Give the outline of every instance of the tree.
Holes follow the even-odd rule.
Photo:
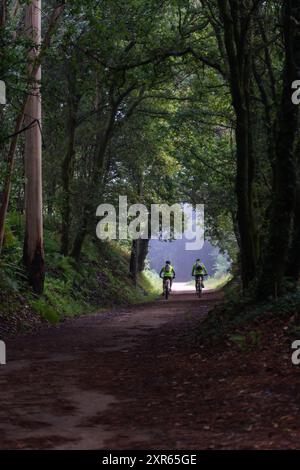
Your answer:
[[[41,61],[45,53],[49,48],[52,35],[58,20],[64,9],[64,2],[56,5],[51,13],[42,48],[31,49],[33,45],[41,46],[34,43],[39,40],[34,33],[33,35],[31,26],[27,32],[27,39],[25,42],[21,35],[16,35],[15,31],[11,32],[10,40],[12,43],[4,57],[3,63],[10,69],[11,63],[22,62],[22,66],[18,70],[17,76],[22,74],[26,76],[27,80],[25,84],[21,82],[20,90],[24,93],[21,98],[21,106],[18,101],[18,111],[16,119],[14,121],[14,132],[9,136],[10,142],[6,158],[7,168],[5,172],[2,195],[2,200],[0,210],[0,255],[2,249],[5,230],[5,223],[10,197],[15,158],[20,134],[32,128],[32,126],[38,126],[38,121],[34,119],[29,120],[28,124],[23,126],[25,111],[31,97],[31,91],[37,92],[37,80],[39,73]],[[24,65],[21,59],[26,52],[28,45],[31,51],[28,54],[30,65],[27,69],[27,71],[23,70]],[[18,9],[18,2],[16,2],[10,15],[14,18]],[[26,7],[26,22],[30,23],[31,21],[28,11],[29,7],[33,7],[33,4]],[[14,76],[14,70],[5,71],[10,78],[10,82],[13,83],[12,76]],[[34,82],[33,91],[27,88]],[[4,33],[3,41],[9,41]],[[1,39],[4,30],[1,28]],[[16,50],[19,52],[15,52],[14,45],[17,45]],[[29,106],[33,105],[33,100]],[[36,108],[37,114],[40,114]],[[12,39],[16,36],[16,40]]]
[[[41,293],[43,290],[45,270],[44,261],[42,195],[42,147],[41,124],[41,96],[40,92],[41,66],[37,67],[33,76],[32,85],[25,110],[25,126],[31,126],[26,130],[25,145],[25,234],[24,241],[23,260],[28,270],[29,279],[36,293]],[[30,65],[31,69],[35,67],[34,62],[39,53],[41,42],[41,0],[34,0],[31,4],[26,7],[25,14],[25,27],[34,45],[29,54]]]
[[[271,295],[276,296],[281,293],[289,259],[289,251],[293,218],[298,215],[296,201],[297,174],[296,167],[296,141],[298,134],[299,110],[293,103],[291,99],[292,82],[300,75],[300,33],[299,29],[300,15],[300,7],[298,2],[293,0],[284,0],[282,8],[282,22],[284,34],[285,58],[281,102],[278,114],[278,132],[276,137],[275,162],[275,176],[273,184],[273,198],[267,246],[262,268],[258,290],[259,298],[265,298]],[[293,251],[298,249],[298,223],[295,218],[295,230],[292,250],[290,256],[298,257],[298,253]],[[297,268],[292,268],[290,274],[297,275]]]
[[[239,229],[240,251],[243,284],[246,289],[256,274],[258,255],[259,256],[257,243],[258,239],[254,207],[254,195],[255,161],[253,146],[253,139],[250,104],[250,99],[252,72],[252,27],[253,15],[257,8],[259,2],[231,0],[217,0],[224,31],[224,40],[229,69],[229,80],[234,109],[236,114],[236,153],[237,163],[236,184],[237,206],[237,220]]]

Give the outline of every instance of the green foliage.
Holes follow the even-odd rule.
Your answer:
[[[43,319],[51,324],[55,324],[59,322],[60,316],[59,318],[59,313],[50,305],[49,304],[47,300],[43,299],[36,299],[38,300],[31,301],[31,305],[35,310],[42,318]]]
[[[0,265],[0,291],[5,293],[5,299],[0,298],[0,319],[20,310],[20,317],[24,305],[40,316],[42,320],[54,324],[66,318],[98,311],[113,305],[125,305],[152,300],[158,293],[153,285],[151,276],[144,272],[139,276],[138,285],[134,286],[128,275],[129,263],[128,248],[117,243],[103,243],[87,239],[82,256],[82,260],[78,264],[73,258],[62,256],[59,252],[59,238],[53,229],[54,222],[47,216],[45,223],[46,276],[44,293],[40,298],[36,298],[27,284],[27,280],[21,260],[22,252],[21,248],[22,226],[18,214],[11,213],[7,221],[6,240]],[[21,323],[18,328],[23,328]]]
[[[21,262],[22,248],[18,235],[18,231],[20,223],[18,214],[12,212],[7,219],[5,229],[4,243],[2,250],[2,257],[0,260],[0,289],[4,292],[17,292],[22,290],[22,287],[26,278],[26,274],[23,266]]]
[[[227,285],[230,281],[231,279],[231,275],[227,274],[216,273],[216,275],[209,277],[205,279],[205,287],[209,289],[220,289]]]
[[[227,256],[221,253],[219,253],[215,261],[213,268],[215,271],[215,277],[217,278],[221,278],[227,275],[230,269],[231,265],[231,263]]]
[[[46,277],[44,297],[47,301],[58,312],[59,318],[74,316],[93,311],[112,305],[122,305],[148,300],[148,293],[153,296],[150,283],[145,276],[141,275],[137,288],[133,285],[128,276],[128,254],[117,243],[97,243],[87,240],[81,262],[77,263],[73,258],[60,256],[50,268],[51,275]],[[55,250],[57,254],[57,245]]]
[[[161,293],[162,283],[161,279],[156,271],[148,269],[146,269],[142,274],[140,279],[142,287],[143,287],[146,292],[150,292],[154,295]]]
[[[260,323],[275,318],[277,322],[291,320],[287,333],[294,334],[300,326],[300,289],[294,292],[290,292],[276,300],[272,299],[263,302],[257,303],[251,293],[247,295],[242,295],[239,288],[233,280],[225,288],[225,299],[223,303],[213,309],[205,320],[201,324],[201,329],[199,332],[199,339],[208,342],[216,343],[227,338],[244,349],[259,347],[262,339],[261,332],[259,328]],[[251,325],[255,327],[251,330],[248,329]],[[247,328],[247,332],[239,332]]]
[[[145,204],[182,202],[205,204],[206,236],[237,264],[239,260],[236,189],[236,146],[234,140],[235,118],[229,81],[235,74],[229,73],[218,2],[114,0],[76,0],[66,3],[66,9],[55,30],[42,64],[43,128],[43,155],[46,273],[45,293],[40,300],[33,299],[31,304],[44,318],[67,317],[114,303],[125,304],[149,299],[160,289],[160,282],[151,272],[143,273],[134,287],[128,275],[129,244],[102,243],[91,240],[95,232],[95,209],[100,202],[116,203],[120,194],[127,194],[129,204],[141,202]],[[253,30],[246,37],[245,48],[251,47],[249,70],[251,77],[250,121],[253,127],[246,141],[253,141],[255,166],[252,203],[258,235],[257,239],[258,254],[262,254],[260,242],[266,238],[273,179],[270,149],[273,144],[277,110],[279,101],[284,48],[281,36],[275,32],[279,21],[278,2],[257,2],[250,21],[244,22]],[[25,0],[14,17],[9,2],[5,27],[1,28],[0,77],[6,81],[8,93],[8,105],[1,109],[0,152],[0,193],[7,173],[7,157],[10,140],[6,137],[13,133],[22,102],[30,86],[27,55],[32,46],[22,26]],[[4,292],[23,293],[31,297],[21,262],[24,233],[24,170],[23,166],[24,135],[21,133],[17,146],[8,218],[0,268],[0,286]],[[281,315],[288,314],[298,306],[297,293],[287,295],[273,304],[253,305],[255,285],[242,297],[228,287],[226,302],[219,314],[212,314],[204,324],[213,336],[260,317],[270,305]],[[70,256],[62,256],[60,244],[64,207],[68,201],[70,249],[86,218],[87,238],[78,264]],[[206,282],[209,287],[219,287],[228,281],[228,260],[220,254],[215,265],[216,276]],[[45,32],[55,1],[45,2],[42,19]],[[281,292],[286,293],[295,285],[286,279]],[[70,161],[64,174],[65,161],[70,154]],[[269,28],[263,38],[262,30],[265,24]],[[247,173],[242,179],[251,181]]]
[[[228,337],[230,341],[237,345],[241,350],[246,350],[247,346],[247,339],[245,335],[237,334],[230,334]]]
[[[244,334],[237,334],[239,333],[229,334],[228,337],[229,341],[236,345],[240,350],[245,351],[254,350],[258,348],[260,346],[262,338],[262,332],[259,330],[253,330]]]

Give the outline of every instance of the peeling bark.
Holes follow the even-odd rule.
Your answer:
[[[25,110],[25,126],[35,121],[34,125],[27,129],[25,136],[25,232],[23,258],[24,263],[27,268],[29,280],[35,292],[39,293],[43,292],[44,276],[43,220],[42,207],[42,147],[41,124],[41,98],[40,91],[41,67],[39,66],[34,74],[31,93],[28,98],[27,104]],[[25,16],[25,26],[35,47],[30,52],[29,60],[33,63],[39,52],[41,41],[41,0],[34,0],[30,5],[26,7]]]

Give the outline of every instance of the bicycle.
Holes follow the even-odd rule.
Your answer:
[[[196,275],[196,292],[200,299],[202,297],[202,293],[203,289],[202,285],[205,274],[201,275]]]
[[[171,290],[171,282],[170,278],[165,278],[164,281],[164,296],[167,301]]]

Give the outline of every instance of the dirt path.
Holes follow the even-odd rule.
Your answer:
[[[253,448],[296,447],[300,436],[296,424],[290,421],[282,423],[289,432],[282,430],[280,419],[288,414],[268,381],[268,373],[255,357],[251,364],[246,364],[230,351],[225,354],[226,366],[211,352],[205,353],[191,341],[190,333],[200,327],[201,319],[220,298],[219,293],[206,293],[200,302],[192,292],[174,293],[168,303],[164,300],[116,313],[94,315],[67,322],[57,327],[47,328],[34,334],[7,341],[7,365],[0,368],[1,403],[0,416],[1,448],[78,449],[152,449]],[[295,417],[299,416],[298,402],[285,398],[294,411]],[[264,371],[259,384],[256,376]]]

